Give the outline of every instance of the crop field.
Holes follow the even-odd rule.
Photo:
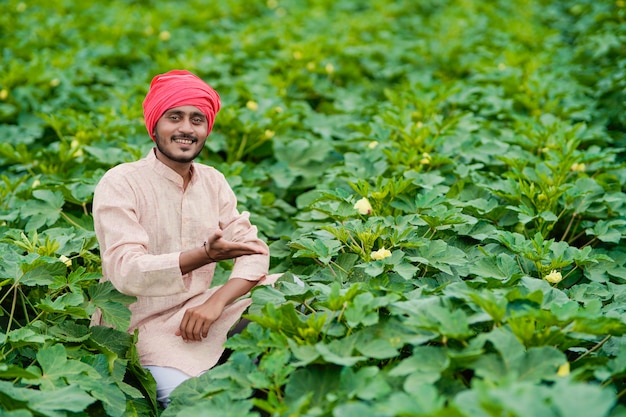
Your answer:
[[[224,0],[155,1],[1,0],[0,11],[0,417],[145,416],[192,417],[622,417],[626,415],[626,0]],[[118,293],[110,283],[101,283],[101,261],[91,213],[94,187],[112,166],[142,158],[154,146],[143,124],[142,103],[153,75],[173,69],[188,69],[218,90],[223,106],[198,161],[222,171],[271,250],[271,273],[283,273],[276,286],[254,288],[247,329],[226,342],[233,352],[228,361],[177,387],[166,410],[156,402],[154,379],[140,366],[135,346],[138,335],[127,333],[133,297]],[[90,318],[97,308],[113,327],[90,327]],[[219,262],[215,283],[227,280],[233,263]]]

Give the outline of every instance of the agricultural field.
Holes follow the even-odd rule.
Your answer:
[[[626,415],[626,0],[289,0],[155,1],[2,0],[0,12],[0,416],[327,417],[619,417]],[[154,379],[138,364],[134,334],[127,334],[131,298],[100,282],[101,266],[91,211],[94,187],[106,170],[120,163],[141,158],[154,146],[144,127],[141,104],[153,75],[173,69],[188,69],[218,90],[224,103],[200,160],[223,172],[271,250],[271,273],[284,273],[276,285],[253,290],[248,329],[226,342],[234,352],[227,362],[177,387],[167,410],[156,405]],[[90,317],[98,308],[113,327],[89,327]],[[220,262],[216,282],[227,280],[232,263]]]

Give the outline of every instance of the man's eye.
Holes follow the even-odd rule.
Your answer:
[[[171,115],[170,114],[169,119],[174,120],[178,120],[179,118],[179,116],[175,115]]]
[[[199,118],[195,118],[191,120],[194,122],[192,123],[201,124],[203,121],[203,119]]]

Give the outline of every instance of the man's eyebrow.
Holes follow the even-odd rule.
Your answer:
[[[181,110],[169,110],[165,112],[165,114],[170,115],[179,115],[179,116],[187,114],[187,113]],[[190,114],[191,117],[199,117],[206,118],[205,114],[201,112],[192,111]]]

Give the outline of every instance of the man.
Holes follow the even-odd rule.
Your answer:
[[[169,394],[180,383],[213,367],[222,355],[227,334],[250,304],[250,298],[238,300],[259,283],[269,284],[276,278],[267,276],[269,261],[268,247],[257,235],[257,229],[249,223],[248,213],[238,213],[236,197],[221,173],[211,167],[193,162],[202,150],[220,107],[220,98],[216,91],[189,71],[174,70],[154,77],[143,105],[146,128],[156,145],[145,158],[135,162],[122,164],[108,171],[96,187],[93,204],[94,224],[101,251],[103,279],[111,281],[118,291],[138,298],[130,307],[132,315],[129,331],[140,330],[137,347],[142,365],[151,371],[157,383],[157,398],[165,407],[169,402]],[[211,286],[216,261],[236,259],[229,279],[222,287]],[[100,314],[95,314],[92,324],[102,324]]]

